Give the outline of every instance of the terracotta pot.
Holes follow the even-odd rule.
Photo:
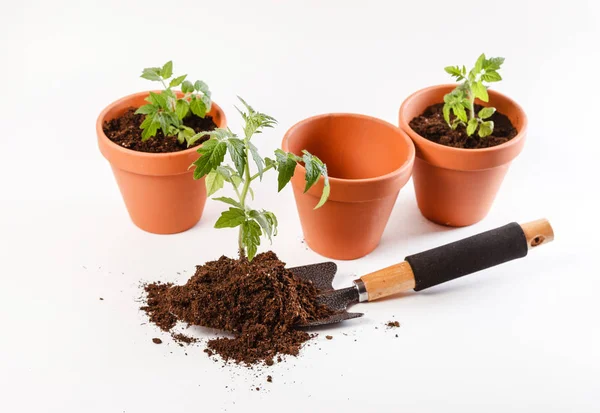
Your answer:
[[[330,178],[331,192],[328,202],[319,209],[313,210],[321,195],[324,181],[323,177],[305,194],[305,168],[299,164],[291,181],[306,243],[316,252],[330,258],[347,260],[362,257],[377,247],[399,192],[409,179],[415,155],[415,149],[409,137],[397,127],[384,121],[368,116],[352,114],[327,114],[309,118],[294,125],[285,135],[282,145],[284,150],[299,154],[305,149],[326,163]]]
[[[430,220],[443,225],[460,227],[473,224],[484,218],[488,213],[511,162],[521,151],[524,145],[527,128],[527,118],[522,108],[511,99],[493,90],[489,90],[489,104],[476,99],[476,103],[493,107],[508,117],[519,133],[516,137],[505,143],[494,147],[482,149],[463,149],[449,147],[432,142],[414,132],[408,124],[415,117],[422,114],[429,105],[443,102],[443,96],[455,88],[455,85],[440,85],[423,89],[413,94],[404,101],[399,112],[399,123],[401,128],[409,134],[416,147],[416,155],[413,178],[417,201],[421,213]]]
[[[129,107],[138,107],[144,104],[149,92],[141,92],[124,97],[107,106],[98,117],[96,127],[99,149],[110,164],[132,221],[140,228],[146,231],[159,234],[168,234],[182,232],[194,226],[201,217],[206,200],[206,192],[204,179],[195,181],[190,166],[198,157],[197,147],[178,152],[154,154],[130,150],[116,144],[106,137],[102,127],[105,121],[121,116]],[[225,115],[219,106],[213,103],[210,113],[218,127],[225,127],[226,123]]]

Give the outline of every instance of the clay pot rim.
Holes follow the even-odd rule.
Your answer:
[[[160,93],[160,90],[150,90],[135,93],[124,96],[114,101],[104,108],[97,118],[96,125],[96,131],[98,136],[102,138],[102,144],[107,146],[107,149],[119,152],[127,156],[134,156],[142,158],[155,159],[163,159],[177,157],[186,157],[193,153],[196,153],[201,146],[199,145],[180,151],[160,153],[143,152],[125,148],[115,143],[106,136],[103,130],[103,126],[107,113],[111,111],[115,106],[119,105],[128,100],[131,100],[143,96],[147,96],[151,92]],[[211,111],[217,112],[225,120],[225,114],[219,105],[211,101]],[[174,91],[178,96],[183,94],[179,91]]]
[[[490,97],[496,96],[508,101],[520,114],[522,118],[522,126],[518,131],[517,136],[505,143],[491,147],[474,149],[452,147],[433,142],[423,137],[414,131],[409,125],[410,120],[407,120],[405,116],[405,107],[418,96],[436,89],[454,89],[457,84],[442,84],[428,87],[418,90],[407,97],[400,106],[399,113],[400,127],[409,134],[411,138],[418,142],[418,144],[433,150],[438,150],[445,153],[455,155],[482,154],[504,150],[519,145],[526,135],[528,124],[528,120],[525,112],[519,104],[511,98],[493,89],[487,90]]]
[[[284,151],[289,152],[289,147],[288,142],[290,134],[298,127],[306,123],[325,118],[339,118],[348,117],[357,118],[364,121],[370,121],[378,123],[396,130],[405,142],[408,149],[408,154],[405,160],[400,167],[393,171],[386,174],[370,178],[360,178],[356,179],[340,178],[329,176],[330,184],[353,185],[361,185],[373,183],[382,183],[388,181],[393,181],[397,179],[401,176],[408,173],[410,175],[416,152],[414,144],[407,133],[398,127],[384,120],[371,116],[362,114],[343,112],[337,112],[333,113],[328,113],[312,116],[304,119],[296,123],[288,129],[283,138],[282,146]],[[297,163],[297,167],[304,176],[305,173],[305,167]],[[324,183],[324,178],[321,176],[317,182]],[[311,188],[315,189],[316,185]]]

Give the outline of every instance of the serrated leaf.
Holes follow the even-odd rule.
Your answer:
[[[235,200],[229,197],[218,197],[212,199],[218,201],[234,206],[238,208],[241,208],[241,205]]]
[[[161,79],[160,73],[162,68],[158,68],[154,67],[155,68],[147,68],[143,69],[143,71],[141,77],[152,81],[160,81]]]
[[[460,68],[457,66],[448,66],[444,68],[445,71],[452,76],[457,77],[462,77],[462,74]]]
[[[506,60],[502,57],[494,57],[492,58],[486,59],[486,61],[483,68],[486,72],[491,71],[495,71],[499,69],[504,62]]]
[[[168,105],[166,96],[152,92],[149,92],[148,100],[153,104],[158,106],[163,109],[168,109]]]
[[[202,94],[206,94],[209,93],[209,89],[208,85],[204,82],[200,80],[197,80],[194,84],[194,86],[195,90],[204,93]]]
[[[327,175],[325,175],[325,182],[322,193],[321,197],[317,205],[316,205],[314,209],[317,209],[321,207],[325,204],[329,197],[331,188],[330,187],[329,180]]]
[[[260,211],[252,210],[247,214],[258,223],[262,229],[263,234],[267,236],[271,242],[272,238],[273,231],[272,222],[266,217],[265,212],[267,211]]]
[[[183,99],[180,99],[176,101],[176,108],[175,110],[177,118],[181,120],[182,119],[188,114],[189,109],[189,105],[187,101]]]
[[[231,228],[239,226],[246,222],[246,215],[244,211],[240,208],[230,208],[226,211],[222,212],[220,217],[216,222],[214,228]]]
[[[478,124],[478,120],[475,118],[473,118],[468,121],[466,131],[468,136],[470,136],[474,133],[477,128]]]
[[[207,109],[203,101],[193,96],[190,102],[190,108],[192,112],[193,113],[198,116],[202,118],[204,118],[206,114],[207,110]]]
[[[443,109],[443,116],[447,124],[450,124],[450,109],[451,109],[450,105],[446,104],[444,104]]]
[[[484,65],[484,62],[486,62],[485,54],[482,53],[478,58],[473,69],[475,74],[479,74],[483,69]]]
[[[181,91],[184,93],[191,93],[194,91],[194,87],[192,83],[190,81],[186,80],[182,82],[181,87]]]
[[[488,82],[495,82],[503,80],[501,76],[498,72],[494,71],[489,71],[485,73],[481,76],[481,80]]]
[[[208,174],[211,170],[215,169],[223,162],[227,149],[226,144],[215,139],[210,139],[203,144],[198,150],[201,155],[194,163],[195,167],[194,174],[194,179],[199,179]]]
[[[232,175],[231,177],[231,181],[233,185],[237,188],[239,187],[239,186],[243,181],[241,177],[237,175]]]
[[[294,174],[297,163],[296,160],[284,152],[280,150],[276,151],[278,178],[278,192],[280,192],[287,184],[290,181]]]
[[[253,143],[248,142],[248,146],[252,157],[257,167],[260,178],[262,180],[263,173],[264,169],[264,161],[258,152],[257,148],[252,144]]]
[[[143,115],[151,114],[156,112],[158,108],[151,104],[147,104],[138,108],[135,113],[138,114],[145,114]]]
[[[232,160],[239,175],[243,175],[247,160],[245,150],[245,146],[244,142],[239,139],[235,138],[229,138],[226,142],[229,154]]]
[[[490,117],[495,113],[496,109],[493,107],[485,107],[479,111],[478,116],[478,117],[482,119],[486,119]]]
[[[480,81],[472,83],[472,89],[475,97],[481,100],[481,101],[488,102],[489,98],[488,94],[487,89]]]
[[[224,177],[215,170],[213,170],[206,176],[205,185],[206,183],[207,196],[211,196],[219,190],[223,188],[224,184]]]
[[[256,254],[258,245],[260,245],[260,237],[262,233],[260,226],[256,221],[252,220],[247,220],[242,223],[241,230],[241,235],[242,243],[245,247],[248,260],[252,260]]]
[[[452,108],[455,115],[459,120],[463,122],[467,122],[468,120],[467,114],[465,108],[461,103],[454,105]]]
[[[172,61],[168,61],[168,62],[164,64],[161,70],[161,73],[160,73],[163,78],[166,79],[170,78],[172,75],[173,68],[173,64]]]
[[[481,138],[483,138],[492,134],[494,126],[494,122],[492,121],[486,121],[481,123],[479,129],[478,133]]]
[[[184,81],[187,76],[188,75],[182,75],[171,80],[169,84],[169,87],[176,87],[180,85]]]
[[[152,118],[149,124],[142,132],[142,141],[146,141],[147,140],[151,137],[155,136],[160,126],[159,122],[153,119]]]

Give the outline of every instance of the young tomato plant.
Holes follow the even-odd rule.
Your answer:
[[[173,77],[173,64],[171,60],[160,67],[144,68],[141,77],[153,81],[161,82],[164,89],[159,93],[151,92],[146,100],[148,104],[140,107],[135,113],[146,115],[141,127],[142,131],[142,142],[156,135],[160,128],[165,136],[176,136],[181,144],[187,142],[188,147],[192,145],[199,139],[207,133],[196,133],[192,128],[185,126],[184,121],[190,112],[202,118],[211,110],[211,94],[207,85],[202,81],[198,80],[193,83],[186,79],[187,75]],[[172,88],[180,86],[184,96],[178,98]]]
[[[248,195],[254,196],[251,185],[256,179],[262,179],[264,173],[270,170],[278,170],[278,191],[282,190],[293,176],[297,164],[302,162],[306,170],[306,178],[305,193],[323,176],[324,180],[324,187],[320,200],[314,209],[321,207],[326,201],[330,192],[330,188],[326,165],[318,158],[305,150],[302,157],[276,149],[274,159],[261,157],[251,140],[254,135],[261,133],[264,128],[271,128],[277,123],[273,117],[256,111],[242,99],[238,97],[246,110],[238,109],[244,121],[243,137],[239,137],[229,129],[218,129],[205,133],[211,137],[197,151],[202,155],[194,163],[194,179],[205,178],[208,197],[224,187],[225,182],[230,184],[237,198],[219,197],[214,199],[230,205],[229,209],[223,212],[215,224],[215,228],[232,228],[239,227],[238,244],[240,256],[252,260],[256,254],[262,236],[272,239],[277,233],[277,218],[273,213],[263,209],[259,210],[251,208],[248,203]],[[233,166],[223,164],[226,153],[231,159]],[[250,156],[256,167],[256,172],[252,174],[250,166]]]
[[[475,97],[485,102],[489,102],[487,87],[483,82],[497,82],[503,79],[498,72],[505,59],[501,57],[487,58],[482,53],[477,60],[474,67],[467,73],[465,66],[448,66],[444,70],[459,81],[464,81],[444,97],[443,115],[450,128],[455,129],[460,125],[466,127],[467,136],[471,136],[477,131],[480,138],[488,136],[493,132],[494,124],[489,118],[495,113],[496,109],[492,107],[486,107],[475,113],[474,103]],[[455,115],[452,121],[450,117],[451,112]]]

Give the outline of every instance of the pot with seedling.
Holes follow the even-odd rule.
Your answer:
[[[211,92],[203,81],[187,81],[187,75],[173,76],[173,64],[169,61],[163,66],[144,69],[140,77],[160,83],[162,90],[137,93],[122,98],[112,103],[103,110],[97,120],[96,127],[99,147],[105,158],[109,161],[132,221],[144,231],[161,234],[179,233],[193,227],[201,217],[206,200],[205,183],[193,180],[190,166],[197,158],[198,146],[208,139],[207,132],[226,125],[225,115],[218,105],[211,101]]]
[[[522,108],[510,98],[493,90],[488,90],[489,84],[503,80],[499,72],[505,58],[488,58],[482,53],[471,70],[457,66],[446,67],[445,71],[462,83],[455,85],[440,85],[419,90],[404,101],[399,112],[400,127],[412,138],[417,150],[413,178],[418,206],[425,217],[439,224],[451,226],[466,226],[478,222],[487,215],[511,162],[522,150],[526,138],[527,118]]]

